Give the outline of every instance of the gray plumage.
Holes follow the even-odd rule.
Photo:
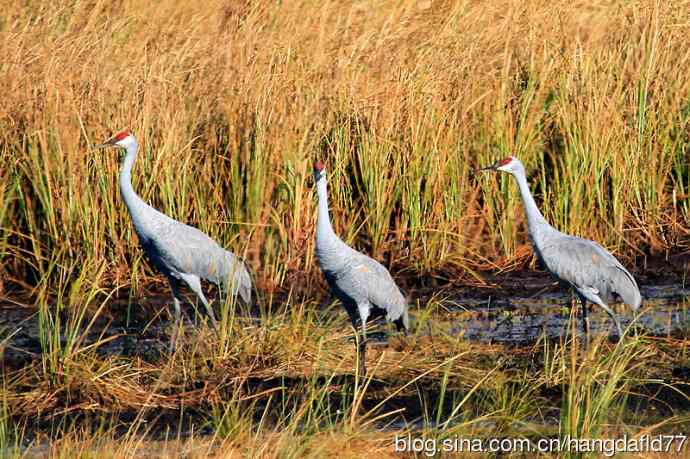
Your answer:
[[[129,212],[137,235],[144,252],[156,268],[167,277],[172,291],[175,310],[176,330],[181,318],[181,297],[179,289],[181,282],[186,283],[202,302],[215,328],[217,324],[213,311],[202,290],[200,280],[204,279],[214,283],[234,297],[238,294],[246,304],[251,305],[252,297],[252,280],[244,263],[233,254],[219,246],[214,240],[196,228],[186,225],[171,218],[147,204],[134,192],[131,181],[131,171],[136,158],[138,146],[136,139],[129,131],[122,131],[105,143],[96,147],[101,148],[113,146],[126,149],[126,154],[122,164],[119,181],[121,194]],[[174,346],[175,333],[171,340]]]
[[[527,219],[529,235],[537,256],[545,267],[560,281],[572,287],[582,303],[583,327],[587,332],[586,317],[586,301],[592,302],[603,308],[615,322],[619,335],[623,335],[621,326],[613,311],[609,308],[608,303],[621,301],[637,311],[641,304],[641,296],[635,279],[612,254],[596,242],[562,233],[548,224],[539,210],[530,192],[522,163],[516,157],[508,157],[484,169],[502,171],[512,174],[518,183]]]
[[[351,248],[338,237],[332,228],[329,215],[326,172],[321,162],[315,162],[314,173],[318,197],[318,209],[316,239],[316,257],[332,292],[343,304],[349,316],[356,334],[358,323],[361,327],[359,366],[361,375],[365,373],[366,323],[370,317],[384,315],[389,322],[395,323],[398,329],[406,332],[409,328],[408,306],[405,298],[386,268],[375,260]]]

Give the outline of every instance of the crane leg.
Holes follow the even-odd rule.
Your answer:
[[[366,375],[366,341],[367,343],[366,328],[367,320],[369,316],[370,309],[369,305],[365,304],[359,304],[358,307],[361,324],[361,333],[359,345],[359,373],[362,378]]]
[[[178,336],[179,335],[182,323],[181,320],[181,296],[179,290],[179,281],[172,277],[168,277],[169,284],[173,295],[174,313],[175,320],[174,321],[174,329],[170,339],[170,351],[173,352],[176,348]]]
[[[403,312],[402,316],[400,318],[396,323],[396,327],[398,331],[403,331],[405,337],[406,335],[406,338],[409,334],[409,315],[407,310],[406,308]]]
[[[583,330],[584,333],[586,338],[590,337],[589,336],[589,330],[587,318],[587,301],[586,299],[581,297],[580,300],[581,301],[582,313],[581,317]]]
[[[620,339],[621,337],[622,340],[623,335],[623,331],[620,323],[618,319],[615,315],[611,308],[604,304],[603,301],[600,300],[596,303],[601,307],[607,312],[614,322],[616,326],[618,333]]]
[[[218,325],[215,316],[211,307],[209,303],[203,293],[201,286],[200,280],[198,276],[187,274],[181,274],[182,279],[187,283],[190,288],[197,296],[203,304],[207,312],[216,331],[218,331]]]

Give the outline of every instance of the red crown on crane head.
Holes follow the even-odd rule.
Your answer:
[[[128,129],[124,129],[116,134],[114,137],[115,141],[120,141],[131,135],[132,135],[130,130]]]

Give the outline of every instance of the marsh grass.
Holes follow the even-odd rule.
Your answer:
[[[647,257],[687,251],[690,213],[688,35],[690,12],[685,2],[449,1],[320,2],[206,1],[202,7],[177,0],[154,2],[4,2],[0,30],[0,84],[4,88],[0,121],[0,296],[23,292],[36,309],[41,353],[20,368],[1,368],[0,451],[11,456],[88,457],[327,457],[392,456],[392,437],[409,433],[440,439],[456,436],[593,436],[626,431],[639,434],[688,423],[679,413],[650,425],[630,404],[650,381],[662,381],[684,398],[688,388],[668,375],[670,366],[688,366],[686,341],[633,336],[618,345],[597,338],[586,349],[570,337],[519,348],[471,343],[433,323],[448,303],[442,292],[416,304],[413,332],[409,338],[389,337],[389,348],[370,351],[370,378],[356,376],[353,336],[338,303],[317,303],[324,285],[313,256],[314,197],[310,163],[320,157],[327,164],[333,224],[344,240],[381,260],[405,288],[457,279],[483,285],[483,271],[519,270],[532,262],[517,188],[510,177],[476,175],[473,170],[511,152],[523,158],[536,197],[547,219],[561,230],[600,241],[636,272]],[[90,146],[126,126],[134,130],[141,144],[133,185],[143,199],[176,219],[193,224],[248,261],[260,293],[259,323],[227,298],[219,298],[220,337],[202,323],[184,332],[182,349],[155,357],[101,353],[117,336],[106,334],[113,317],[110,299],[129,293],[130,306],[165,287],[143,258],[116,184],[120,153],[93,151]],[[14,331],[1,328],[1,351]]]
[[[55,293],[66,274],[96,277],[104,284],[130,285],[134,289],[152,273],[140,262],[137,242],[117,190],[118,153],[95,152],[88,146],[126,125],[135,130],[143,147],[135,171],[135,187],[143,198],[170,215],[200,227],[224,245],[246,255],[262,290],[283,289],[297,278],[308,292],[316,281],[313,254],[313,190],[309,184],[312,160],[320,156],[329,167],[334,225],[343,238],[381,259],[400,273],[471,278],[476,270],[512,267],[525,262],[525,232],[517,191],[509,177],[489,178],[473,174],[475,168],[512,152],[523,158],[544,213],[559,229],[596,239],[626,260],[687,248],[689,85],[683,71],[690,57],[684,43],[682,2],[603,2],[538,4],[507,1],[484,5],[450,2],[391,2],[370,8],[363,4],[330,2],[321,6],[304,2],[276,5],[210,0],[199,12],[170,0],[154,7],[123,1],[116,10],[107,2],[60,4],[7,5],[0,80],[6,89],[0,149],[0,256],[9,281],[32,288],[43,278]]]
[[[635,384],[635,379],[644,375],[644,364],[652,356],[652,351],[649,347],[641,346],[639,336],[628,336],[603,354],[601,348],[604,338],[600,337],[588,345],[584,352],[578,352],[577,342],[571,342],[568,358],[571,369],[567,373],[568,380],[564,382],[564,394],[560,425],[562,435],[572,438],[602,438],[606,432],[609,425],[624,425],[623,416],[626,409],[627,395]]]
[[[4,374],[1,438],[7,450],[24,456],[76,457],[74,451],[109,457],[175,457],[185,450],[192,457],[234,457],[241,454],[268,457],[336,457],[343,450],[355,458],[371,450],[393,455],[393,438],[410,435],[434,439],[511,437],[538,438],[570,435],[578,438],[665,431],[675,425],[686,426],[682,411],[663,420],[645,418],[647,410],[636,405],[655,402],[657,395],[645,395],[645,384],[662,382],[683,399],[688,388],[669,377],[670,368],[687,365],[686,341],[632,336],[620,343],[609,343],[603,336],[594,338],[586,348],[566,334],[560,341],[542,339],[531,346],[482,345],[436,330],[429,336],[419,332],[406,338],[391,336],[387,348],[370,347],[367,378],[361,378],[355,371],[356,356],[344,315],[330,311],[318,312],[313,303],[303,302],[266,318],[260,328],[247,316],[237,316],[225,336],[219,337],[206,325],[186,330],[181,347],[173,354],[163,353],[152,361],[136,356],[103,355],[92,351],[104,347],[107,341],[97,336],[88,341],[77,340],[67,356],[64,343],[54,371],[37,360]]]

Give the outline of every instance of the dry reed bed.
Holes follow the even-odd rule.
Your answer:
[[[218,338],[206,325],[187,328],[182,339],[184,344],[172,355],[167,354],[164,340],[158,352],[117,353],[107,346],[117,336],[85,339],[93,325],[73,319],[57,323],[46,317],[54,307],[47,303],[40,306],[37,321],[40,328],[41,353],[19,365],[3,365],[0,392],[0,403],[15,417],[54,418],[73,412],[113,413],[142,410],[208,409],[208,405],[238,398],[267,398],[280,386],[289,394],[301,394],[303,386],[316,387],[325,393],[346,393],[356,366],[353,337],[344,314],[329,310],[319,312],[314,302],[287,303],[285,311],[263,318],[260,325],[246,318],[220,315],[222,333]],[[517,383],[531,388],[567,386],[570,378],[578,378],[582,368],[598,372],[598,382],[607,381],[609,373],[625,374],[629,385],[644,385],[651,380],[683,384],[672,372],[689,366],[688,342],[681,337],[633,339],[631,346],[605,344],[606,335],[597,336],[594,346],[579,351],[579,343],[540,341],[531,346],[491,345],[469,342],[446,326],[435,323],[434,312],[443,305],[432,301],[426,310],[418,310],[411,336],[389,335],[386,347],[373,346],[368,353],[369,366],[378,382],[376,390],[368,390],[369,398],[408,396],[421,386],[432,393],[444,385],[461,392],[494,391],[506,384]],[[631,367],[610,368],[617,360],[609,360],[612,355],[624,354]],[[106,298],[96,314],[101,313],[108,302]],[[1,340],[0,351],[4,350],[7,341]],[[80,312],[86,314],[89,308],[85,305]],[[578,356],[573,361],[571,351]]]
[[[123,291],[139,296],[152,281],[117,189],[118,155],[92,151],[88,146],[124,126],[134,129],[142,145],[134,183],[143,198],[173,217],[198,226],[248,259],[264,292],[290,291],[300,297],[318,292],[322,282],[313,258],[314,198],[309,176],[313,158],[327,160],[335,228],[345,239],[385,262],[398,278],[429,276],[481,279],[480,270],[519,269],[531,261],[517,189],[508,178],[477,177],[473,169],[514,151],[527,163],[533,188],[547,218],[560,229],[599,240],[634,267],[649,255],[688,250],[690,105],[689,59],[690,5],[687,1],[530,1],[276,2],[163,0],[154,4],[130,1],[69,1],[4,2],[0,28],[0,84],[4,89],[0,120],[0,290],[8,283],[29,292],[43,320],[43,356],[18,371],[3,371],[0,404],[0,449],[23,437],[12,421],[39,411],[41,418],[69,419],[70,413],[116,414],[122,410],[198,409],[214,430],[214,437],[177,440],[154,452],[139,440],[147,428],[139,418],[124,436],[110,425],[96,435],[60,424],[50,436],[49,456],[69,458],[74,451],[111,457],[150,456],[231,457],[251,452],[263,457],[320,457],[347,449],[354,457],[372,448],[388,455],[392,435],[378,431],[380,410],[358,410],[370,388],[352,387],[346,376],[355,365],[343,320],[315,318],[314,304],[288,300],[287,316],[273,317],[260,329],[233,324],[219,342],[205,329],[190,335],[186,350],[154,364],[137,358],[102,357],[76,340],[61,344],[54,310],[70,309],[75,331],[108,308],[108,298]],[[415,336],[369,355],[383,384],[375,396],[420,395],[420,386],[452,394],[456,413],[431,405],[424,416],[452,421],[452,428],[425,427],[424,433],[441,438],[452,433],[506,435],[545,412],[559,411],[561,432],[582,436],[661,429],[688,420],[678,415],[648,428],[641,418],[628,419],[624,400],[651,380],[671,385],[670,367],[688,365],[685,340],[634,339],[628,347],[597,342],[588,352],[569,342],[522,349],[480,346],[443,334],[432,339]],[[289,377],[298,382],[281,393],[252,391],[247,381]],[[263,403],[279,399],[290,407],[268,426],[253,418]],[[343,392],[349,412],[334,415],[322,397]],[[560,403],[541,396],[555,386],[563,390]]]
[[[187,331],[186,343],[172,357],[163,355],[156,359],[113,355],[104,357],[97,353],[98,345],[76,347],[70,352],[65,345],[59,350],[55,365],[46,354],[20,368],[5,369],[3,400],[14,415],[21,416],[64,414],[64,410],[80,410],[106,413],[133,410],[173,409],[200,407],[223,400],[235,390],[261,392],[258,388],[268,380],[270,386],[284,384],[288,390],[317,378],[351,375],[355,366],[354,346],[348,342],[352,335],[338,330],[348,330],[344,323],[318,326],[310,321],[308,331],[294,321],[280,323],[270,322],[263,327],[233,327],[224,341],[218,341],[212,331],[204,327],[199,332]],[[468,389],[485,376],[505,349],[501,346],[472,345],[451,336],[434,338],[423,337],[391,337],[389,346],[382,348],[374,346],[368,354],[370,365],[377,377],[391,384],[391,391],[418,377],[429,383],[439,380],[445,372],[452,372],[451,380],[454,387]],[[324,384],[324,389],[337,392],[342,385],[343,381]],[[524,357],[522,352],[513,352],[515,359]]]
[[[35,438],[50,441],[51,457],[74,457],[75,448],[94,453],[108,447],[112,457],[153,454],[152,443],[141,440],[155,431],[157,416],[166,413],[196,413],[193,425],[182,421],[168,433],[169,440],[156,457],[174,457],[178,448],[202,449],[206,454],[221,457],[262,452],[268,457],[320,457],[335,453],[331,448],[352,450],[355,458],[374,447],[390,454],[394,435],[412,435],[441,439],[456,435],[484,438],[488,436],[615,435],[673,431],[675,425],[686,426],[689,418],[681,411],[670,416],[656,417],[650,411],[631,408],[641,401],[665,407],[664,386],[671,393],[687,391],[687,385],[671,377],[671,368],[687,364],[687,340],[634,338],[615,346],[598,336],[586,350],[578,342],[541,343],[525,348],[473,345],[452,337],[412,338],[403,346],[369,354],[374,381],[364,381],[348,376],[354,366],[350,352],[343,352],[344,337],[325,334],[308,343],[293,344],[290,334],[273,323],[274,337],[258,330],[238,329],[232,338],[245,347],[240,351],[220,356],[202,347],[222,348],[207,328],[174,356],[153,364],[134,358],[101,358],[85,350],[63,360],[61,370],[47,376],[39,365],[30,365],[5,380],[0,401],[15,423],[30,432],[36,422],[43,426]],[[420,405],[422,410],[422,431],[418,424],[399,424],[382,431],[380,427],[395,419],[415,420]],[[278,340],[284,351],[277,355],[264,343]],[[129,422],[117,418],[122,413],[137,413]],[[395,409],[404,399],[412,400],[401,412]],[[553,425],[554,412],[561,417],[558,425]],[[1,445],[10,448],[13,442],[5,440]],[[42,441],[34,441],[34,447],[40,449]]]
[[[36,287],[44,276],[51,289],[78,273],[100,285],[135,285],[145,272],[129,220],[116,188],[118,155],[91,151],[88,146],[124,126],[134,128],[144,148],[136,169],[135,187],[145,199],[169,214],[196,225],[248,257],[266,290],[291,284],[298,278],[307,290],[317,278],[312,254],[313,192],[309,183],[311,159],[324,157],[330,170],[334,223],[340,234],[401,272],[466,276],[469,270],[522,266],[529,260],[519,197],[510,180],[476,177],[473,168],[514,151],[525,160],[546,217],[561,229],[599,240],[630,262],[649,254],[687,249],[688,207],[688,52],[686,44],[690,14],[687,2],[423,2],[233,2],[209,0],[201,6],[168,0],[149,5],[128,1],[33,2],[27,5],[7,1],[2,27],[0,82],[5,89],[0,140],[0,256],[9,279],[29,288]]]

